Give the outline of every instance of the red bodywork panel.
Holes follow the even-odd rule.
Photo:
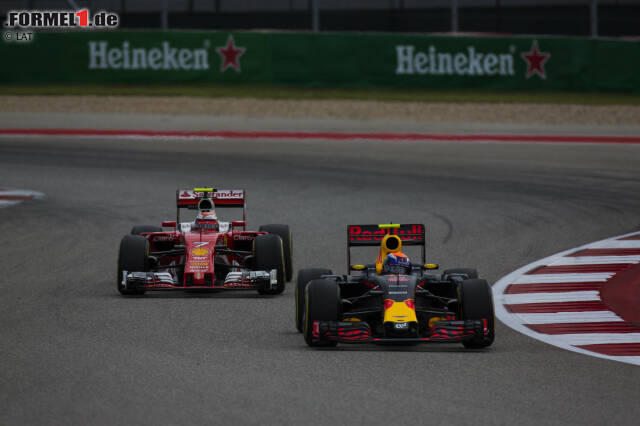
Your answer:
[[[250,231],[232,231],[223,232],[204,230],[193,230],[183,233],[177,230],[166,232],[142,233],[150,242],[150,253],[166,251],[177,245],[185,245],[184,254],[169,255],[160,257],[158,266],[169,266],[173,264],[184,264],[184,272],[181,283],[177,286],[165,283],[148,284],[147,289],[198,288],[241,288],[253,288],[253,285],[244,285],[240,283],[216,283],[216,262],[220,262],[243,265],[245,256],[234,254],[221,254],[216,252],[216,247],[223,246],[228,249],[251,252],[253,241],[256,236],[266,234],[266,232]],[[175,278],[176,270],[172,270],[172,274]]]
[[[215,247],[218,239],[223,235],[216,232],[206,233],[194,232],[190,232],[184,235],[186,250],[186,254],[184,274],[185,283],[188,279],[190,284],[198,286],[212,285],[214,280],[214,261]]]

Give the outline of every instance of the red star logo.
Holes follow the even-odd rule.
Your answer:
[[[531,50],[528,52],[521,53],[522,57],[527,63],[526,79],[530,78],[534,74],[536,74],[543,79],[546,79],[546,73],[544,68],[544,64],[550,59],[551,55],[550,53],[544,53],[539,51],[537,40],[534,40],[531,47]]]
[[[236,47],[234,40],[232,35],[228,35],[226,46],[215,47],[217,52],[221,57],[222,61],[220,69],[221,72],[224,72],[227,68],[232,67],[236,72],[240,72],[241,70],[239,59],[244,53],[247,49],[243,47]]]

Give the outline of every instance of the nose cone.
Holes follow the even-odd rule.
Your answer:
[[[412,322],[417,323],[417,319],[415,311],[415,307],[413,299],[407,299],[403,301],[394,301],[390,299],[386,299],[384,302],[384,316],[383,323],[408,323]]]

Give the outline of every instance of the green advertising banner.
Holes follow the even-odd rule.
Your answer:
[[[31,41],[4,40],[0,45],[0,82],[5,83],[178,83],[183,82],[224,84],[242,83],[313,86],[433,88],[520,90],[640,91],[640,42],[550,37],[461,37],[383,34],[285,33],[258,32],[116,31],[102,32],[36,33]]]

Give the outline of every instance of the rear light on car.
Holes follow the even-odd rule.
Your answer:
[[[408,299],[403,302],[410,308],[410,309],[415,310],[415,304],[413,299]]]
[[[393,300],[389,299],[385,299],[384,304],[384,309],[386,310],[392,307],[395,302]]]

